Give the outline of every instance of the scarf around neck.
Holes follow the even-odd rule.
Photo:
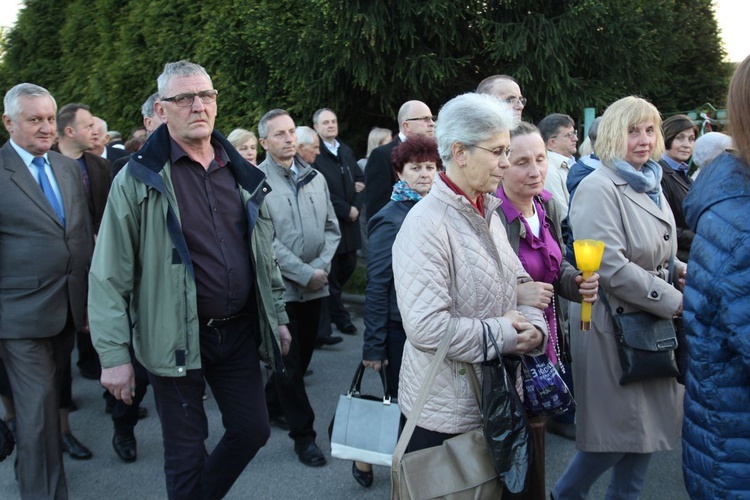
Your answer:
[[[408,186],[407,181],[400,180],[394,184],[390,200],[395,201],[418,201],[422,199],[421,195],[414,190]]]
[[[637,192],[642,193],[646,193],[657,206],[661,209],[660,200],[661,188],[662,168],[657,163],[650,159],[643,165],[640,171],[636,170],[631,164],[621,159],[613,159],[612,161],[618,174]]]

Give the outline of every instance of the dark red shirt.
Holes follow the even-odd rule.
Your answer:
[[[248,301],[253,280],[248,243],[248,230],[247,215],[240,196],[239,188],[231,171],[227,166],[228,160],[227,154],[219,144],[212,143],[216,156],[206,171],[200,163],[191,159],[177,143],[171,140],[170,160],[172,167],[172,181],[176,195],[180,219],[194,269],[197,294],[197,308],[200,319],[223,318],[240,313]]]

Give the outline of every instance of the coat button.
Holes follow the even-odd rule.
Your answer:
[[[616,311],[618,314],[622,314],[624,312],[624,308],[622,307],[618,307],[616,310]]]
[[[669,234],[665,234],[664,236],[664,240],[667,241],[670,239],[670,235]]]
[[[184,369],[183,367],[179,367],[178,370],[179,373],[181,373],[185,370]]]
[[[653,298],[657,298],[659,295],[657,291],[652,291],[651,293],[651,297]]]

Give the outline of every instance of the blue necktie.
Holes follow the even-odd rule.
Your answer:
[[[34,157],[32,163],[37,167],[39,176],[39,183],[42,190],[60,221],[63,226],[65,226],[65,219],[60,202],[55,194],[45,171],[45,160],[41,157]]]

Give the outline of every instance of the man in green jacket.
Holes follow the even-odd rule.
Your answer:
[[[163,431],[167,490],[169,499],[222,498],[270,435],[259,357],[277,371],[283,371],[282,357],[291,341],[283,298],[284,286],[272,247],[273,227],[263,201],[270,189],[262,172],[248,164],[214,128],[217,94],[205,69],[187,61],[168,63],[157,81],[160,100],[154,107],[163,123],[115,178],[98,236],[90,277],[89,316],[92,338],[102,363],[101,385],[129,405],[136,391],[129,349],[131,338],[136,357],[148,371]],[[225,434],[209,455],[204,447],[208,426],[202,400],[207,381],[222,413]]]

